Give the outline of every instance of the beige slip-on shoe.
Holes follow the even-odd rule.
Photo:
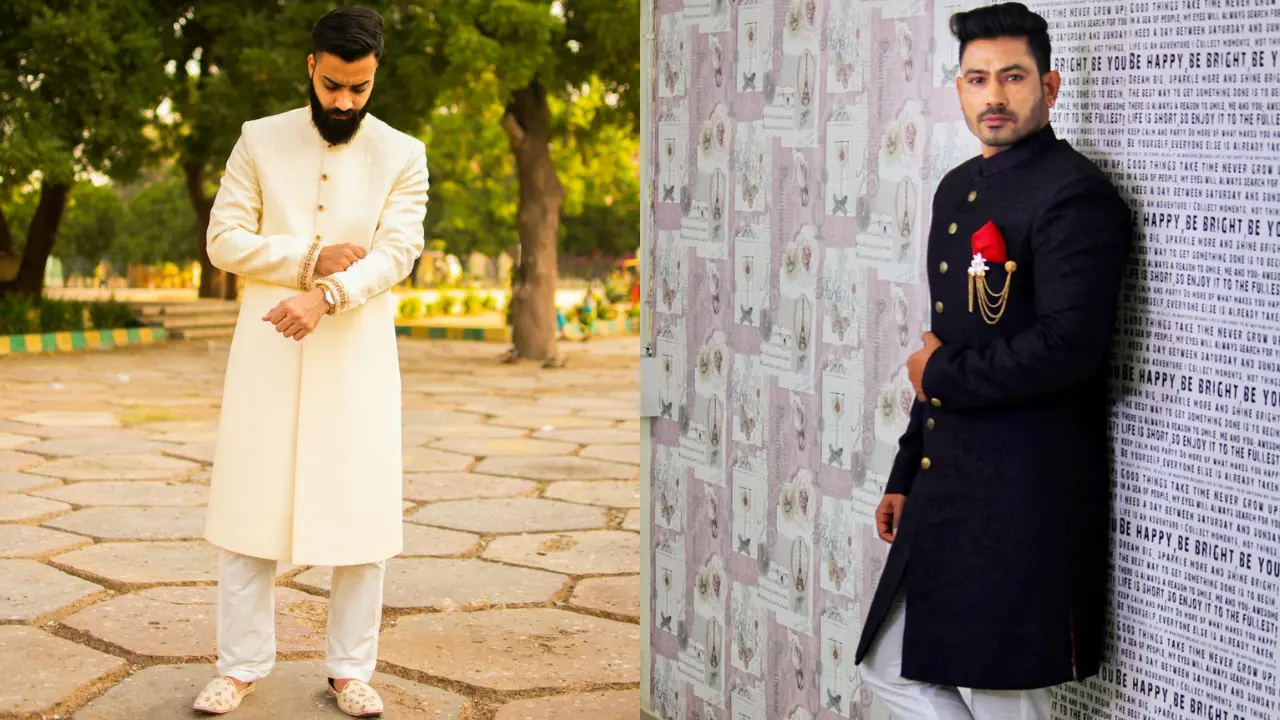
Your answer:
[[[357,679],[349,679],[340,692],[334,687],[333,679],[329,679],[328,691],[336,699],[339,709],[346,714],[355,717],[369,717],[381,715],[383,711],[383,704],[379,695],[369,684]]]
[[[207,714],[221,715],[233,711],[239,707],[244,697],[254,690],[256,684],[250,683],[240,691],[234,681],[227,677],[217,677],[210,681],[198,696],[192,706],[195,711]]]

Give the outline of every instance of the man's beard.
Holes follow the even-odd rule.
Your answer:
[[[350,110],[345,118],[337,109],[325,109],[314,89],[314,84],[309,83],[308,90],[310,101],[311,120],[321,136],[326,142],[332,145],[341,145],[350,141],[357,131],[368,110],[368,103],[358,110]]]
[[[1042,96],[1041,102],[1033,106],[1025,121],[1006,108],[989,108],[978,114],[976,122],[980,139],[990,147],[1008,147],[1016,144],[1041,129],[1049,121],[1049,113]],[[989,116],[1003,117],[1008,123],[1004,129],[1007,134],[998,135],[986,130],[982,120]]]

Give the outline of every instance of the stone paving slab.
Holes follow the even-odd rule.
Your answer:
[[[117,597],[91,606],[64,619],[62,624],[118,646],[136,655],[166,658],[205,657],[212,660],[216,649],[217,587],[156,587]],[[328,605],[326,599],[288,588],[276,588],[276,609],[275,620],[277,652],[324,651]]]
[[[581,451],[580,456],[586,458],[594,458],[639,466],[641,462],[641,453],[639,444],[602,444],[588,446]]]
[[[639,626],[553,609],[512,609],[481,612],[461,612],[411,616],[399,619],[396,626],[383,632],[380,644],[380,657],[387,663],[477,687],[503,691],[541,690],[561,691],[585,684],[626,683],[639,681]]]
[[[206,511],[202,507],[116,507],[102,506],[81,509],[45,522],[44,526],[89,536],[96,539],[119,540],[192,540],[202,538]]]
[[[405,447],[403,455],[403,471],[407,473],[418,472],[459,472],[469,470],[474,464],[476,459],[470,456],[425,448]]]
[[[384,605],[394,608],[451,610],[513,604],[546,603],[566,584],[566,578],[561,574],[513,567],[473,559],[397,558],[388,560],[384,588]],[[293,579],[300,586],[325,592],[330,590],[331,572],[329,568],[313,568]]]
[[[452,438],[501,439],[518,439],[526,436],[529,431],[519,428],[510,428],[484,424],[482,425],[448,425],[428,426],[423,428],[432,432],[437,439]]]
[[[440,440],[432,444],[433,448],[446,451],[481,457],[508,456],[545,456],[568,455],[579,449],[576,444],[526,438],[483,438],[456,437]]]
[[[29,494],[82,506],[194,506],[203,505],[207,502],[208,488],[203,485],[188,483],[171,483],[156,481],[89,481],[34,491]]]
[[[589,531],[585,532],[536,534],[500,537],[490,543],[483,554],[483,558],[529,567],[539,568],[574,575],[639,573],[639,536],[634,533],[619,531]]]
[[[33,715],[51,715],[59,706],[79,704],[95,684],[106,681],[125,672],[126,665],[124,660],[54,636],[34,628],[19,626],[0,626],[0,714]]]
[[[613,691],[526,699],[512,702],[500,708],[493,720],[636,720],[640,714],[640,697],[638,691]]]
[[[577,606],[627,617],[639,623],[640,609],[640,575],[632,576],[588,578],[579,582],[570,598],[570,603]]]
[[[43,411],[12,416],[11,419],[17,422],[32,425],[59,427],[116,427],[120,425],[118,418],[113,414],[108,412],[60,411]]]
[[[509,497],[532,494],[537,486],[533,481],[468,473],[405,473],[404,478],[403,496],[407,499],[429,502],[444,500],[474,498]]]
[[[32,525],[16,524],[0,524],[0,558],[28,558],[51,554],[83,547],[93,543],[91,538]]]
[[[75,714],[75,720],[184,720],[204,717],[190,710],[191,702],[214,674],[213,666],[201,664],[161,665],[140,670]],[[270,676],[260,681],[233,716],[237,720],[335,720],[348,717],[340,711],[325,689],[327,677],[323,661],[277,662]],[[372,684],[384,700],[385,719],[459,720],[468,702],[465,697],[436,688],[382,673],[375,673]]]
[[[571,428],[607,428],[612,426],[612,422],[605,419],[592,418],[575,415],[547,415],[540,411],[529,415],[505,415],[497,417],[490,421],[492,424],[509,427],[526,428],[532,430],[541,430]]]
[[[102,587],[32,560],[18,559],[0,560],[0,621],[32,622],[43,616],[102,591]]]
[[[28,445],[39,441],[39,438],[27,435],[23,435],[0,432],[0,450],[10,450],[24,445]]]
[[[174,457],[191,460],[206,464],[212,464],[214,460],[214,455],[216,448],[216,442],[202,442],[198,443],[190,443],[166,450],[166,454]]]
[[[550,484],[545,491],[545,497],[563,500],[570,502],[620,508],[638,508],[640,504],[640,485],[638,481],[563,481]]]
[[[44,460],[40,456],[19,452],[12,450],[0,450],[0,472],[17,472],[31,469],[39,465]]]
[[[112,480],[164,480],[186,476],[201,469],[199,463],[158,454],[116,454],[62,458],[43,463],[28,472],[73,481]]]
[[[122,586],[146,584],[204,582],[216,580],[218,549],[205,542],[113,542],[100,544],[57,556],[57,563]]]
[[[71,510],[71,505],[44,498],[18,493],[10,494],[0,494],[0,521],[22,521],[33,520],[53,515]]]
[[[630,530],[638,532],[641,531],[642,519],[642,510],[637,509],[629,512],[624,519],[621,527],[626,530]]]
[[[640,444],[640,435],[638,431],[634,432],[620,430],[615,428],[588,428],[586,429],[566,429],[542,431],[538,431],[533,434],[533,438],[555,440],[585,445],[608,444]]]
[[[56,457],[70,457],[86,455],[138,454],[163,451],[173,448],[173,444],[132,437],[124,438],[107,436],[95,437],[70,437],[44,440],[22,447],[23,452]]]
[[[567,457],[545,457],[523,458],[497,457],[484,459],[475,468],[475,472],[544,481],[563,480],[639,480],[638,468],[622,464],[571,456]]]
[[[400,556],[404,557],[423,556],[447,556],[464,554],[475,548],[480,540],[479,536],[469,533],[424,526],[405,522],[403,526],[404,546]]]
[[[502,498],[494,499],[443,501],[426,506],[407,518],[411,522],[485,534],[516,533],[601,528],[605,526],[605,510],[557,501],[534,498]]]
[[[60,484],[58,480],[42,476],[16,472],[6,472],[0,471],[0,494],[23,492],[31,490]]]

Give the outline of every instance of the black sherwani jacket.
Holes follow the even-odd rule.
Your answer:
[[[932,328],[943,344],[928,360],[922,383],[927,402],[915,401],[885,492],[907,494],[905,509],[865,625],[856,659],[860,663],[874,640],[896,591],[905,587],[907,597],[902,676],[920,681],[982,689],[1032,689],[1095,675],[1101,660],[1107,606],[1110,507],[1108,367],[1111,334],[1121,281],[1132,243],[1134,215],[1099,168],[1046,128],[990,158],[973,158],[945,176],[936,192],[928,248],[928,278],[933,303]],[[984,321],[976,294],[972,313],[968,310],[971,235],[990,220],[996,224],[1016,265],[1004,314],[994,325]],[[987,283],[997,293],[1010,277],[1002,264],[988,262]]]

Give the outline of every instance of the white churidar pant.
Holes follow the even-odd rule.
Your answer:
[[[950,686],[935,685],[903,678],[901,674],[906,595],[900,592],[896,597],[876,639],[862,664],[861,677],[877,699],[899,720],[1051,720],[1051,692],[1048,688],[1024,691],[971,690],[970,702],[966,703],[960,689]]]
[[[221,551],[218,570],[217,641],[217,673],[244,682],[254,682],[267,676],[273,668],[276,653],[274,599],[277,561]],[[369,683],[375,669],[381,619],[385,566],[384,562],[334,567],[331,582],[326,644],[326,664],[329,677],[358,679]]]

